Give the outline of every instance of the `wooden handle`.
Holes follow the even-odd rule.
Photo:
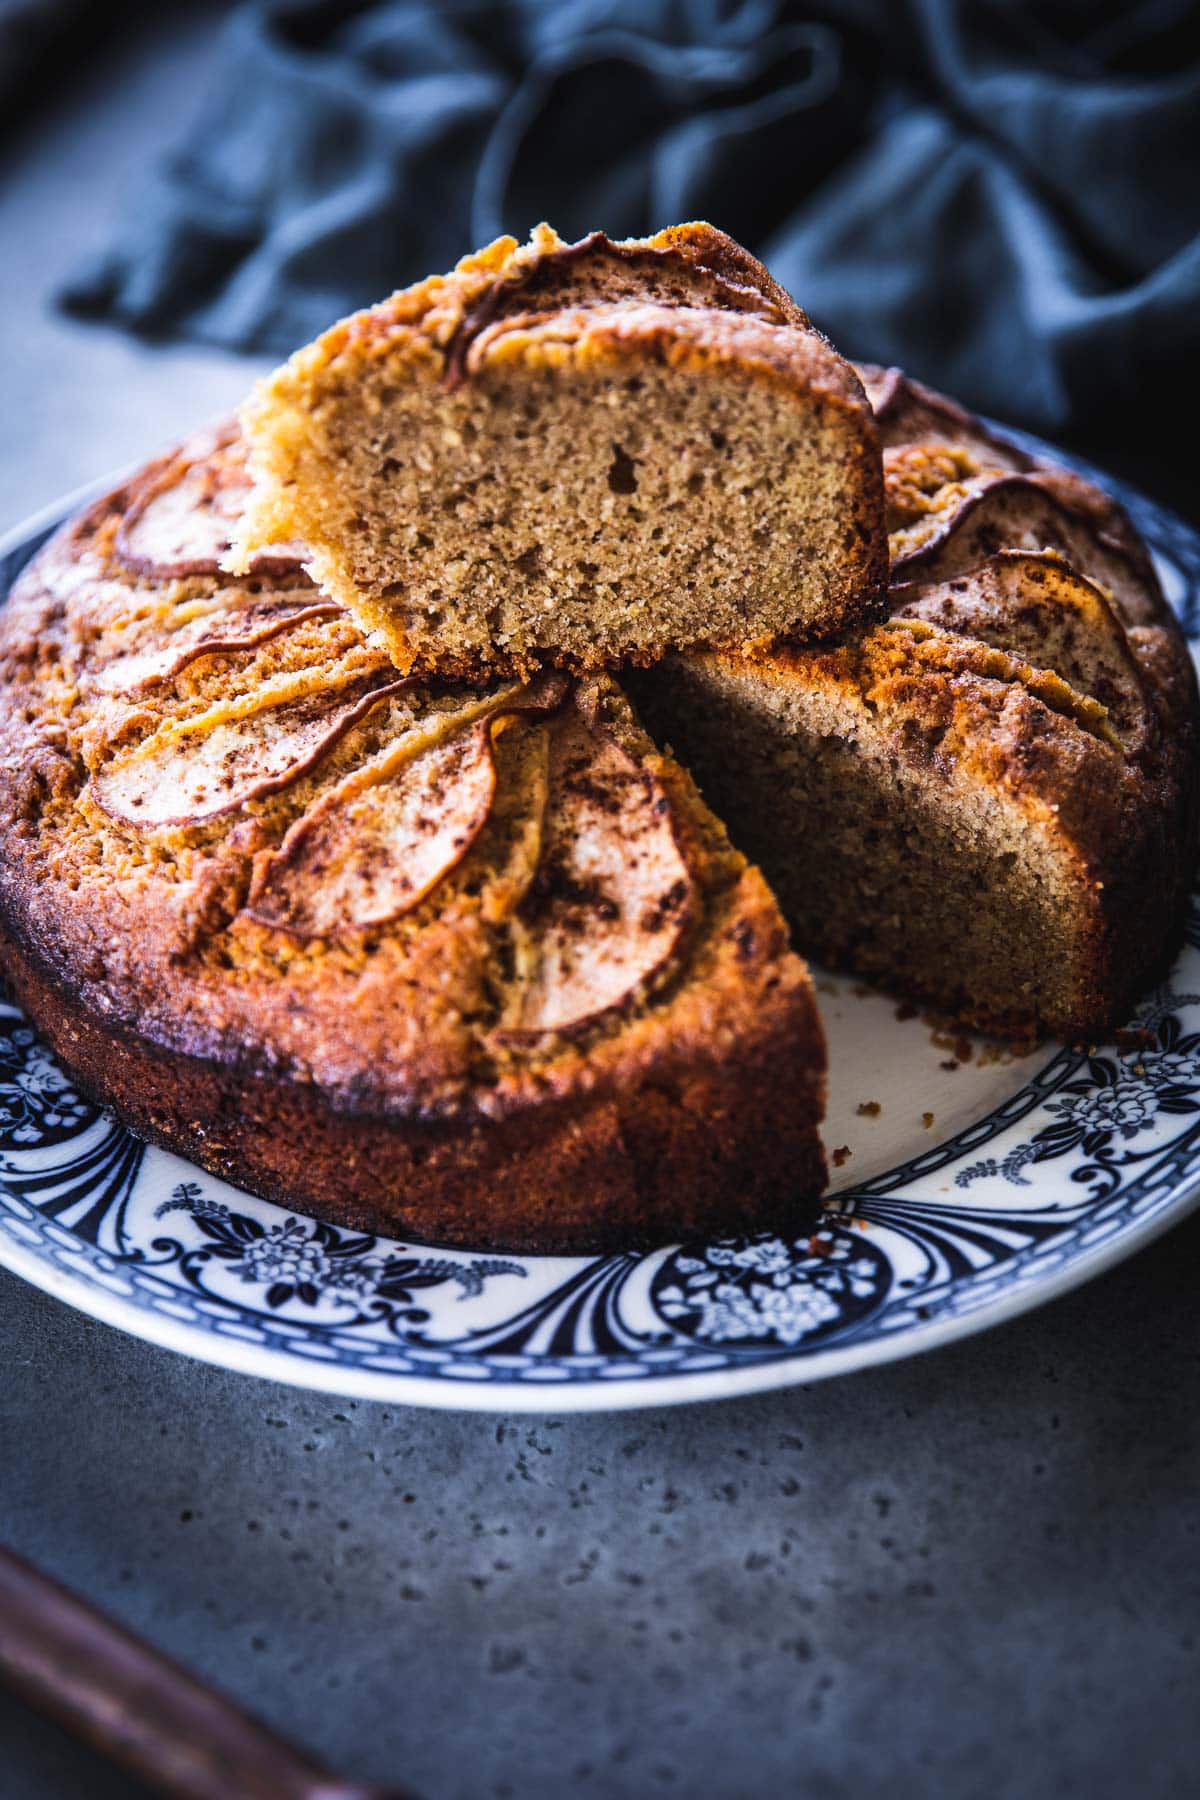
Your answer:
[[[411,1795],[341,1783],[248,1715],[161,1654],[4,1549],[0,1547],[0,1677],[28,1701],[171,1800],[415,1800]]]

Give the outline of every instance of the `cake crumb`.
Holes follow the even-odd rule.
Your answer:
[[[1115,1031],[1115,1043],[1119,1052],[1143,1050],[1152,1046],[1155,1040],[1153,1032],[1145,1028],[1126,1028]]]
[[[959,1062],[956,1058],[952,1057],[939,1062],[939,1067],[943,1070],[949,1072],[956,1072],[960,1066]]]
[[[931,1111],[925,1111],[922,1115],[922,1122],[926,1130],[932,1129],[935,1122],[935,1114]]]
[[[858,1103],[856,1110],[857,1115],[863,1117],[878,1117],[883,1110],[880,1102],[873,1100]]]
[[[847,1146],[843,1145],[834,1149],[832,1153],[832,1161],[835,1167],[839,1168],[843,1166],[847,1160],[851,1157],[853,1151]]]
[[[934,1047],[951,1052],[957,1063],[966,1064],[973,1060],[975,1053],[975,1046],[971,1038],[961,1032],[952,1033],[943,1029],[938,1025],[933,1025],[930,1032],[930,1040]]]
[[[903,1002],[895,1008],[894,1016],[898,1021],[905,1022],[918,1016],[918,1008],[910,1002]]]

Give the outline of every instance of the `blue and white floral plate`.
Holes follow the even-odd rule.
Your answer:
[[[1182,1218],[1200,1199],[1200,899],[1171,979],[1138,1007],[1128,1047],[1046,1048],[1018,1060],[982,1043],[949,1040],[884,997],[843,979],[821,978],[834,1099],[826,1136],[840,1166],[822,1227],[812,1236],[689,1244],[595,1259],[470,1255],[347,1232],[253,1198],[140,1141],[78,1094],[14,1006],[0,999],[0,1263],[77,1308],[144,1338],[213,1363],[303,1386],[393,1402],[499,1410],[584,1410],[707,1399],[806,1382],[923,1351],[1024,1312],[1111,1266]],[[1190,634],[1200,630],[1200,538],[1169,513],[1122,490]],[[78,497],[0,542],[0,596],[57,522]]]

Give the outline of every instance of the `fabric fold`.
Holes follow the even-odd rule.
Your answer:
[[[181,334],[240,350],[282,354],[344,313],[455,259],[503,229],[520,236],[544,216],[570,236],[600,225],[613,234],[637,235],[685,217],[708,217],[756,250],[848,354],[904,364],[982,407],[1046,433],[1086,435],[1111,426],[1114,405],[1130,428],[1150,427],[1165,383],[1180,401],[1196,388],[1195,318],[1200,295],[1200,58],[1184,54],[1178,6],[939,0],[750,0],[724,7],[709,0],[389,1],[349,7],[306,0],[256,0],[230,18],[207,100],[180,145],[151,173],[110,249],[75,277],[62,298],[68,308],[156,335]]]

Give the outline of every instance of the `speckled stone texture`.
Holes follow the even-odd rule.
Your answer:
[[[1191,1224],[1123,1269],[1038,1315],[951,1350],[837,1383],[701,1409],[532,1421],[421,1413],[310,1396],[197,1366],[87,1322],[6,1277],[1,1280],[0,1520],[11,1543],[351,1775],[410,1781],[426,1800],[514,1796],[797,1795],[843,1800],[882,1796],[1175,1796],[1194,1791],[1200,1658],[1200,1367],[1195,1326],[1200,1224]],[[112,1800],[133,1790],[7,1700],[0,1700],[5,1800],[77,1794]]]
[[[1196,1792],[1200,1742],[1200,1218],[1111,1275],[1040,1313],[948,1351],[826,1386],[695,1410],[534,1421],[415,1413],[310,1396],[188,1363],[120,1336],[0,1274],[0,1538],[230,1692],[350,1777],[408,1781],[425,1800],[557,1800],[557,1796],[957,1800],[1169,1800]],[[169,140],[204,76],[207,18],[164,8],[157,37],[119,45],[10,151],[0,194],[0,378],[11,428],[1,451],[0,526],[226,408],[257,368],[192,349],[158,353],[53,317],[45,296],[93,240],[138,160]],[[134,1788],[0,1692],[0,1800],[127,1800]]]

